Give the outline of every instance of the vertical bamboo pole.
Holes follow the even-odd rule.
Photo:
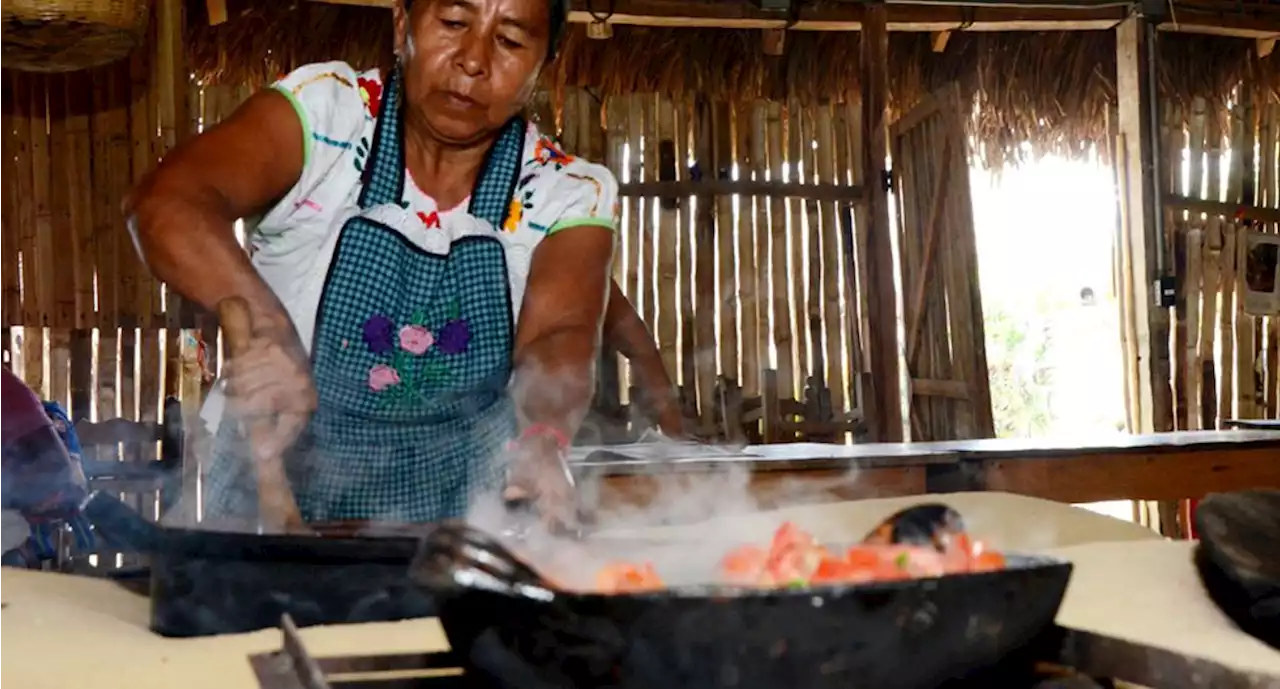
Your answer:
[[[757,349],[760,359],[761,386],[759,391],[761,396],[761,437],[766,443],[773,441],[778,414],[775,398],[765,393],[764,382],[769,376],[768,371],[773,370],[771,351],[773,317],[771,313],[772,308],[770,238],[769,198],[765,195],[752,198],[755,214],[755,256],[757,312],[758,316]],[[764,101],[756,101],[751,107],[751,146],[752,174],[756,180],[766,180],[774,163],[768,156],[766,124],[768,107]]]
[[[700,424],[703,432],[710,433],[714,428],[715,415],[714,392],[716,380],[716,366],[717,344],[715,338],[715,202],[713,197],[702,195],[697,198],[697,221],[695,232],[696,337],[696,369]],[[714,130],[712,108],[703,98],[696,103],[695,141],[699,165],[705,170],[714,163]]]
[[[1220,383],[1220,390],[1218,400],[1218,418],[1220,422],[1234,417],[1235,393],[1235,371],[1236,355],[1235,319],[1238,315],[1235,302],[1236,274],[1236,240],[1239,226],[1232,222],[1223,223],[1223,242],[1220,258],[1221,271],[1219,281],[1221,293],[1220,320],[1218,331],[1218,337],[1221,347],[1220,372],[1218,376]]]
[[[844,373],[845,352],[850,345],[844,334],[845,329],[840,306],[840,220],[835,202],[824,202],[821,206],[821,241],[822,295],[825,353],[828,385],[830,389],[832,410],[837,419],[842,416],[846,408],[846,395],[847,385]],[[817,142],[816,159],[820,182],[843,184],[836,161],[838,152],[833,125],[832,104],[825,104],[817,107],[815,138]]]
[[[1215,347],[1215,337],[1218,321],[1217,308],[1220,291],[1219,278],[1219,266],[1223,244],[1221,219],[1215,216],[1208,220],[1204,237],[1201,301],[1199,352],[1199,367],[1192,372],[1200,381],[1201,392],[1200,405],[1201,428],[1207,430],[1218,429],[1217,402],[1218,398]],[[1211,179],[1218,182],[1219,176],[1211,175]],[[1210,160],[1215,162],[1216,156],[1211,156]]]
[[[695,330],[694,287],[694,238],[697,231],[696,206],[695,198],[680,198],[681,208],[678,248],[678,276],[680,341],[680,380],[686,416],[698,416],[699,404],[697,385],[697,338]],[[688,177],[688,164],[694,134],[693,115],[689,101],[683,99],[675,101],[675,136],[678,177],[682,179]]]
[[[805,297],[803,310],[810,343],[810,378],[816,404],[806,404],[811,408],[805,418],[812,416],[814,421],[827,421],[830,417],[831,398],[826,391],[833,385],[827,369],[826,340],[823,325],[823,306],[822,295],[823,279],[822,246],[823,223],[819,201],[808,199],[803,202],[804,216],[798,226],[803,228],[800,244],[806,266]],[[802,174],[798,180],[808,185],[814,182],[819,172],[813,143],[816,128],[813,105],[798,110],[797,114],[803,121],[803,138],[798,141]]]
[[[64,172],[69,214],[70,246],[73,280],[73,303],[72,326],[81,329],[92,327],[96,318],[94,267],[97,254],[94,215],[93,187],[90,167],[92,155],[89,115],[91,110],[95,79],[93,73],[81,72],[69,75],[64,83],[64,95],[68,110],[65,133],[66,139]]]
[[[734,215],[734,197],[726,195],[720,195],[711,199],[716,205],[715,247],[716,264],[716,298],[719,353],[719,372],[736,385],[740,380],[738,314],[739,300],[736,271],[736,253],[737,243]],[[703,166],[704,173],[714,178],[731,179],[734,160],[733,110],[730,104],[720,100],[712,107],[713,125],[713,163]]]
[[[788,214],[787,231],[787,241],[789,257],[788,278],[791,290],[790,304],[797,365],[795,387],[790,396],[797,400],[803,400],[809,377],[814,374],[807,333],[806,300],[807,271],[805,251],[805,230],[804,203],[798,199],[787,199]],[[787,143],[787,162],[792,183],[801,180],[802,169],[801,142],[809,140],[802,123],[803,109],[793,100],[784,111],[784,137]]]
[[[641,229],[641,240],[644,280],[643,284],[645,321],[652,332],[658,321],[658,285],[659,281],[658,258],[658,247],[661,240],[657,214],[659,199],[650,197],[646,202]],[[644,119],[643,138],[643,180],[648,181],[656,181],[659,161],[657,112],[659,103],[657,95],[645,95],[643,102]]]
[[[867,275],[869,355],[874,392],[872,426],[876,440],[892,442],[902,440],[902,428],[897,320],[887,192],[881,181],[885,169],[887,100],[888,96],[887,66],[888,58],[887,8],[883,3],[867,5],[860,36],[860,82],[862,90],[862,138],[864,147],[861,167],[864,175],[867,204],[866,230],[867,236]]]
[[[679,275],[678,254],[679,207],[677,199],[661,199],[656,201],[659,205],[657,266],[656,275],[658,280],[656,333],[664,366],[670,375],[674,377],[678,374],[678,279]],[[658,145],[663,146],[669,141],[674,149],[676,136],[674,106],[669,102],[662,99],[657,108],[657,133]],[[679,178],[681,165],[676,164],[676,174]]]
[[[757,240],[754,229],[755,214],[753,206],[754,197],[736,196],[734,209],[737,243],[735,262],[738,271],[741,315],[741,364],[743,397],[758,396],[764,351],[760,346],[760,298],[757,253]],[[760,139],[759,130],[753,127],[752,110],[750,102],[734,103],[733,122],[735,144],[734,156],[740,180],[751,180],[758,162],[754,159],[753,140]]]
[[[0,78],[4,107],[0,123],[0,151],[4,151],[3,160],[0,164],[0,179],[7,180],[0,194],[0,255],[3,262],[3,290],[0,309],[3,313],[3,324],[7,334],[9,326],[22,323],[18,235],[21,231],[21,217],[18,210],[20,202],[16,196],[20,165],[28,161],[19,158],[17,126],[29,127],[20,118],[19,112],[25,109],[26,104],[18,105],[15,89],[15,78],[5,71]],[[6,337],[3,343],[4,350],[9,350],[10,342]],[[16,361],[17,357],[13,356],[10,361]]]
[[[774,345],[777,351],[777,384],[778,394],[789,399],[794,397],[798,368],[791,328],[790,297],[790,274],[788,268],[787,237],[787,216],[784,198],[774,195],[769,200],[770,225],[772,312],[774,335]],[[777,103],[770,103],[766,124],[768,132],[768,153],[771,179],[782,180],[784,163],[781,106]]]
[[[1183,372],[1186,377],[1182,401],[1185,406],[1184,428],[1191,430],[1200,430],[1200,398],[1201,368],[1198,348],[1199,344],[1200,307],[1199,302],[1203,292],[1201,282],[1203,263],[1202,255],[1204,232],[1196,226],[1185,233],[1185,253],[1183,289],[1186,295],[1185,315],[1183,319],[1185,336],[1181,341],[1183,354]]]

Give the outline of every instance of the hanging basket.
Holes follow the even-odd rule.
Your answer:
[[[109,63],[124,57],[135,47],[144,42],[150,16],[151,0],[2,0],[2,31],[0,41],[4,67],[37,72],[67,72]]]

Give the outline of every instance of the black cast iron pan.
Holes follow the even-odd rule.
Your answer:
[[[1029,642],[1054,621],[1071,573],[1070,563],[1045,557],[1009,556],[1007,570],[915,580],[788,590],[764,590],[723,586],[684,586],[651,593],[612,595],[560,591],[492,538],[458,523],[433,528],[415,562],[412,577],[437,597],[438,613],[452,647],[473,671],[512,689],[599,687],[623,689],[715,689],[820,689],[829,688],[926,689],[994,663]],[[911,540],[931,538],[917,528],[921,510],[897,521],[901,528],[877,529],[872,535]],[[935,517],[955,514],[943,506],[929,506]]]
[[[1193,520],[1200,540],[1196,548],[1195,563],[1206,591],[1218,607],[1244,631],[1275,648],[1280,649],[1280,490],[1256,490],[1207,496],[1197,507]]]
[[[336,524],[314,526],[311,534],[275,534],[164,527],[148,521],[113,496],[99,492],[82,509],[103,540],[112,546],[149,555],[149,573],[137,573],[126,585],[135,589],[147,576],[151,603],[151,629],[162,636],[187,637],[248,632],[276,626],[282,614],[289,614],[300,626],[382,621],[431,616],[436,612],[431,596],[409,579],[408,572],[422,535],[422,525]]]

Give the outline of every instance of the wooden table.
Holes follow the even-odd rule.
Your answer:
[[[761,507],[807,502],[965,491],[997,490],[1076,504],[1116,499],[1171,500],[1199,498],[1209,493],[1267,486],[1280,488],[1280,432],[1256,430],[1187,432],[1147,435],[1122,435],[1086,440],[988,440],[843,446],[805,443],[750,447],[718,457],[636,459],[606,451],[593,453],[575,464],[586,499],[610,506],[646,506],[717,478],[726,490],[744,490]]]

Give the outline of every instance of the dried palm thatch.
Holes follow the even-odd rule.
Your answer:
[[[893,34],[890,39],[890,107],[901,113],[925,93],[955,80],[972,106],[971,128],[986,163],[997,165],[1047,153],[1079,155],[1106,137],[1105,115],[1115,102],[1115,36],[1111,31],[956,33],[942,54],[933,52],[927,34]],[[571,29],[560,58],[547,75],[548,88],[587,87],[600,96],[654,92],[678,99],[698,94],[727,99],[790,99],[803,102],[857,100],[859,35],[851,32],[795,32],[788,36],[785,56],[765,56],[759,31],[617,27],[610,41],[588,40],[581,25]],[[326,3],[260,3],[230,22],[211,28],[194,12],[188,39],[193,67],[199,78],[211,82],[264,83],[306,62],[343,60],[362,67],[390,64],[392,47],[391,15],[384,10]],[[1227,117],[1227,104],[1246,75],[1264,98],[1280,95],[1280,52],[1259,61],[1250,40],[1169,34],[1161,38],[1161,90],[1165,97],[1185,104],[1202,97],[1220,117]]]

